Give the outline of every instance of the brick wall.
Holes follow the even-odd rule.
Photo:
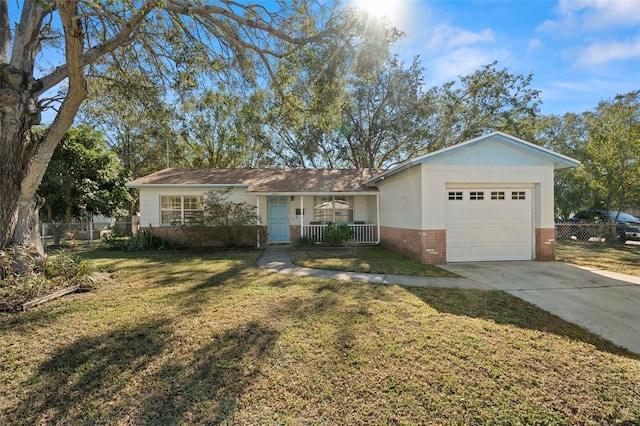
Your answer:
[[[546,228],[542,229],[538,228],[535,231],[536,244],[535,255],[535,260],[542,261],[555,261],[555,228]]]
[[[297,241],[300,237],[300,233],[301,229],[300,225],[290,225],[290,239],[291,243],[293,243]]]
[[[418,230],[381,226],[381,245],[384,247],[404,255],[418,260],[426,264],[442,264],[446,263],[446,230]]]

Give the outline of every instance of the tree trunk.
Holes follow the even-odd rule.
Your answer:
[[[31,138],[30,128],[40,122],[40,115],[37,108],[34,94],[39,88],[37,82],[24,73],[7,64],[1,64],[0,71],[0,180],[3,184],[0,188],[0,249],[13,248],[16,252],[16,260],[23,259],[27,262],[18,261],[16,267],[18,273],[28,273],[32,268],[30,259],[34,259],[36,265],[41,264],[44,255],[39,232],[38,219],[41,202],[34,191],[24,191],[23,184],[29,169],[29,161],[33,156],[36,145]]]
[[[36,192],[56,147],[71,124],[80,105],[86,94],[86,84],[83,67],[83,33],[80,20],[74,19],[77,14],[77,0],[58,3],[65,39],[68,75],[68,91],[56,117],[42,140],[32,138],[31,128],[40,123],[40,108],[37,97],[43,88],[42,83],[33,78],[33,59],[39,50],[37,37],[28,41],[20,39],[27,33],[18,32],[15,43],[29,47],[31,52],[24,51],[22,56],[9,63],[0,63],[0,183],[0,250],[11,249],[15,252],[15,269],[17,273],[24,274],[32,272],[44,263],[44,253],[40,236],[39,211],[42,203]],[[43,4],[35,2],[26,2],[24,12],[28,10],[31,15],[39,17],[34,22],[39,23],[44,15]],[[0,14],[6,13],[6,5],[2,5]],[[2,43],[8,43],[4,33]],[[27,34],[38,34],[38,31]]]

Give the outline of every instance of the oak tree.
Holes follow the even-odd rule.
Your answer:
[[[22,2],[19,21],[14,25],[10,21],[9,0],[0,0],[0,185],[0,250],[10,247],[32,255],[24,258],[42,258],[43,253],[39,237],[38,216],[42,202],[36,192],[55,149],[70,126],[87,94],[87,74],[98,75],[107,66],[123,58],[138,64],[150,76],[178,93],[193,86],[200,69],[212,76],[235,72],[248,79],[268,78],[274,74],[274,60],[285,57],[305,45],[322,43],[335,35],[332,16],[318,3],[274,1],[266,5],[225,0],[210,2],[179,0],[153,0],[101,2],[74,0],[26,0]],[[42,112],[55,105],[55,116],[43,138],[32,138],[32,127],[40,123]],[[54,68],[46,67],[51,58],[61,58]],[[56,52],[45,57],[43,47]],[[27,262],[19,268],[28,271]]]

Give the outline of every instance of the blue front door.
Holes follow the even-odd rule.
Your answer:
[[[288,197],[268,197],[269,211],[269,221],[268,225],[269,241],[276,242],[285,242],[290,241],[288,209]]]

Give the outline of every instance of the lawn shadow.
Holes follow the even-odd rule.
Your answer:
[[[238,400],[245,390],[259,374],[263,359],[267,358],[279,336],[278,332],[255,321],[250,321],[223,333],[212,337],[211,342],[180,361],[172,359],[163,364],[151,381],[146,397],[142,403],[135,424],[147,424],[150,420],[155,424],[220,424],[233,417],[237,409]]]
[[[185,422],[189,424],[218,424],[234,415],[238,398],[259,373],[262,359],[268,355],[278,337],[277,332],[253,320],[213,337],[193,353],[183,353],[177,348],[168,346],[168,342],[175,342],[170,320],[146,321],[134,327],[124,327],[100,336],[79,339],[70,345],[61,348],[39,367],[25,387],[30,390],[23,395],[16,407],[6,410],[3,417],[22,424],[176,424]]]
[[[601,351],[634,359],[640,359],[640,355],[634,353],[620,346],[579,326],[564,320],[525,301],[500,290],[450,289],[437,288],[403,287],[406,291],[415,295],[427,304],[441,312],[489,320],[499,324],[514,325],[521,328],[551,333],[589,344]]]
[[[13,413],[7,413],[9,418],[19,419],[25,424],[55,424],[70,423],[77,424],[99,422],[104,415],[104,405],[117,400],[117,396],[130,380],[134,380],[165,347],[169,333],[167,320],[153,320],[131,327],[124,327],[96,337],[83,337],[66,346],[59,348],[48,360],[41,364],[25,388],[30,389],[23,397]]]

